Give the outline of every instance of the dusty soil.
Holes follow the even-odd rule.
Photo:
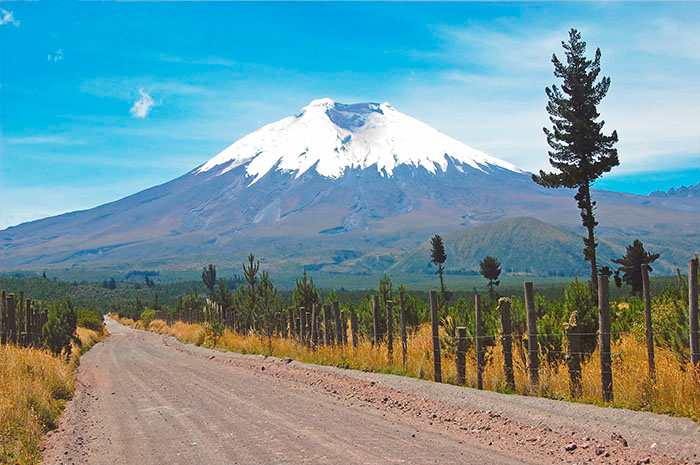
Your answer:
[[[62,417],[60,427],[46,439],[45,464],[388,464],[401,463],[424,464],[533,464],[566,463],[624,464],[651,463],[657,464],[700,463],[700,427],[692,421],[651,414],[480,391],[400,377],[314,366],[282,359],[238,355],[183,345],[169,337],[133,330],[107,320],[111,336],[83,357],[78,372],[78,389]]]

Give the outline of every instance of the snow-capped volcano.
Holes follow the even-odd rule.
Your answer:
[[[571,191],[543,188],[534,183],[529,174],[506,162],[480,152],[383,103],[340,104],[328,99],[311,101],[300,113],[263,127],[242,138],[205,163],[174,180],[93,209],[47,218],[3,230],[0,235],[0,269],[57,267],[64,268],[85,263],[97,266],[138,269],[177,267],[199,267],[209,262],[231,266],[252,252],[279,271],[297,273],[302,269],[336,272],[385,272],[406,252],[433,235],[510,218],[528,216],[576,231],[580,230],[580,220]],[[673,201],[669,199],[596,191],[600,237],[624,242],[632,242],[623,232],[629,231],[665,257],[678,257],[681,264],[697,241],[698,203]],[[498,226],[485,237],[478,236],[461,255],[521,256],[526,267],[529,251],[500,251],[492,246],[496,243],[511,244]],[[521,244],[527,244],[533,229],[513,229]],[[571,251],[572,256],[580,257],[579,249]]]
[[[348,168],[364,169],[374,166],[380,174],[391,176],[398,165],[408,165],[425,168],[430,173],[447,169],[449,156],[456,162],[483,171],[483,167],[496,166],[515,172],[523,172],[513,165],[472,148],[395,109],[388,103],[370,103],[344,104],[326,98],[313,101],[298,114],[267,125],[237,141],[200,167],[196,172],[201,173],[217,169],[220,175],[244,164],[252,185],[273,169],[294,173],[297,178],[310,169],[327,178],[340,178]]]

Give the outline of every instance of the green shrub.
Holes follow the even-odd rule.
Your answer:
[[[53,303],[49,308],[48,319],[42,330],[47,345],[54,354],[59,355],[65,350],[66,355],[70,355],[71,349],[71,340],[79,341],[74,335],[77,325],[78,315],[69,298],[61,301]]]
[[[99,332],[101,332],[103,328],[103,321],[102,316],[97,310],[87,309],[78,309],[78,317],[77,324],[78,326],[93,330]]]
[[[156,318],[156,311],[152,309],[145,309],[141,314],[140,319],[143,324],[145,329],[147,329],[148,325]]]

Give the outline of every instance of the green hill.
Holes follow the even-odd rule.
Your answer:
[[[587,274],[589,268],[582,255],[583,242],[580,236],[571,230],[554,226],[531,217],[519,217],[441,234],[444,240],[448,258],[445,264],[448,273],[462,273],[477,272],[479,268],[479,261],[487,255],[493,255],[501,262],[503,271],[507,273],[526,273],[536,275],[555,275],[566,276]],[[430,242],[426,241],[394,264],[392,268],[393,272],[414,273],[435,272],[435,267],[430,261]],[[610,257],[624,254],[622,246],[602,241],[597,250],[604,264],[608,264]]]

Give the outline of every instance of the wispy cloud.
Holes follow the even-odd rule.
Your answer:
[[[47,61],[52,61],[55,63],[63,59],[64,58],[63,54],[62,49],[58,49],[55,54],[51,55],[50,53],[47,57]]]
[[[50,136],[37,136],[15,137],[6,137],[2,140],[7,144],[14,145],[84,145],[85,141],[81,139],[74,139],[62,136],[48,135]]]
[[[519,72],[532,71],[540,71],[549,68],[552,52],[561,50],[560,46],[561,40],[565,38],[567,29],[563,27],[543,29],[530,28],[522,28],[516,25],[504,25],[502,30],[496,30],[477,25],[467,26],[437,26],[435,33],[444,40],[447,46],[442,57],[461,64],[477,64],[488,69],[511,69],[516,68]]]
[[[134,104],[131,108],[130,112],[133,117],[142,119],[147,117],[152,108],[155,106],[155,102],[149,94],[145,92],[143,88],[139,88],[140,97]]]
[[[14,13],[4,9],[0,7],[0,26],[2,25],[11,24],[17,27],[20,25],[20,21],[14,17]]]
[[[99,97],[117,98],[123,100],[133,100],[133,88],[149,89],[149,92],[163,96],[187,96],[213,94],[214,92],[203,85],[173,79],[163,78],[158,79],[153,76],[126,77],[96,78],[84,81],[80,87],[81,92]]]
[[[214,56],[203,58],[197,58],[183,57],[161,54],[160,53],[159,60],[163,62],[187,64],[192,65],[197,65],[218,66],[230,68],[235,66],[238,63],[229,59]]]
[[[405,87],[398,103],[407,104],[407,110],[435,127],[468,144],[529,170],[548,169],[546,142],[541,127],[548,126],[544,88],[556,82],[550,60],[553,52],[562,59],[561,41],[567,38],[567,28],[561,25],[503,23],[495,29],[475,25],[434,27],[443,41],[441,51],[448,66],[437,75],[425,75]],[[697,166],[700,155],[696,113],[700,105],[700,71],[697,66],[700,34],[687,24],[674,19],[659,18],[626,24],[616,28],[600,24],[576,23],[589,47],[587,54],[592,56],[596,47],[600,47],[603,55],[603,75],[612,77],[612,86],[600,109],[607,131],[617,129],[620,136],[619,150],[621,163],[609,176]],[[451,110],[446,114],[442,102],[448,102]]]

